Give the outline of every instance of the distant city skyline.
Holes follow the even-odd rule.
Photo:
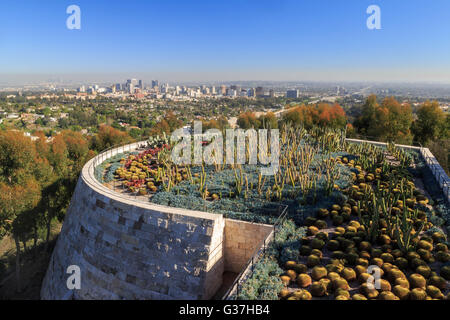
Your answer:
[[[288,0],[249,0],[245,1],[231,0],[225,4],[212,1],[142,1],[136,0],[113,2],[104,0],[92,1],[87,0],[47,2],[3,0],[0,6],[0,84],[39,81],[58,77],[66,81],[115,81],[122,78],[155,79],[174,82],[197,81],[251,81],[422,82],[450,83],[450,21],[448,17],[450,2],[445,0],[377,1],[356,0],[336,1],[324,0],[310,1]],[[81,30],[67,30],[66,25],[66,7],[76,3],[81,9]],[[367,30],[367,6],[375,4],[381,8],[382,30]]]

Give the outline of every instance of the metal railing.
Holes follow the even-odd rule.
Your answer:
[[[277,233],[279,229],[283,223],[286,219],[288,212],[288,205],[281,205],[278,209],[279,214],[274,224],[271,232],[264,240],[260,242],[255,251],[242,270],[238,275],[233,283],[223,297],[222,300],[229,300],[233,295],[238,296],[241,290],[243,284],[248,278],[252,277],[255,267],[256,263],[266,255],[268,251],[267,250],[269,246],[272,242],[276,240]]]
[[[448,176],[440,165],[437,160],[434,156],[432,157],[425,153],[426,152],[421,152],[421,154],[428,167],[432,173],[436,181],[440,187],[442,191],[442,193],[446,196],[445,199],[448,205],[450,205],[450,180]]]

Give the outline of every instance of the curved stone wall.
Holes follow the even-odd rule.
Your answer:
[[[115,193],[98,182],[94,177],[94,165],[120,152],[137,149],[138,143],[106,152],[89,161],[83,169],[70,205],[41,289],[41,299],[210,299],[222,285],[224,266],[223,246],[225,221],[222,215],[160,206],[151,203],[137,202],[132,198]],[[71,274],[67,274],[67,268],[73,264],[80,268],[81,289],[68,289],[67,280]]]

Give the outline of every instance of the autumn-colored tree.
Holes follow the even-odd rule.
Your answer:
[[[400,104],[394,97],[388,97],[383,100],[381,104],[378,104],[376,97],[372,95],[367,100],[363,107],[363,115],[354,123],[357,128],[359,133],[368,137],[368,138],[380,141],[393,141],[399,143],[411,143],[412,139],[411,130],[411,126],[413,119],[412,110],[410,105],[406,103]]]
[[[101,125],[97,134],[93,138],[91,142],[91,148],[98,151],[101,151],[114,146],[125,143],[130,142],[133,140],[127,133],[116,129],[110,126],[105,125]]]
[[[155,125],[149,132],[149,135],[152,136],[162,135],[164,132],[166,135],[170,135],[170,133],[180,128],[183,124],[183,123],[172,111],[168,111],[165,115],[163,119],[157,123]]]
[[[202,129],[205,131],[209,129],[216,129],[223,130],[229,127],[229,124],[227,119],[223,116],[222,116],[217,119],[205,120],[202,121]]]
[[[161,136],[164,132],[166,135],[170,134],[170,127],[168,123],[165,119],[162,119],[160,122],[156,123],[156,125],[150,130],[149,135],[152,136]]]
[[[170,131],[169,133],[180,128],[183,124],[183,122],[172,112],[174,111],[171,111],[167,112],[164,118],[168,125],[170,129]]]
[[[248,111],[238,116],[237,125],[242,129],[258,128],[260,127],[260,123],[256,116],[253,112],[249,111]]]
[[[89,143],[87,139],[79,132],[74,131],[70,130],[63,130],[60,134],[66,145],[70,169],[70,177],[68,178],[76,179],[81,171],[85,163],[91,158],[89,151]],[[125,134],[120,137],[110,139],[112,144],[116,142],[119,143],[131,141],[131,138]]]
[[[314,125],[313,118],[312,110],[311,108],[304,105],[300,106],[298,106],[290,108],[283,116],[283,122],[287,123],[291,123],[294,125],[299,126],[303,126],[308,129],[309,129]]]
[[[337,104],[332,105],[325,103],[320,103],[317,105],[303,105],[290,108],[283,116],[283,122],[290,123],[297,126],[303,126],[308,129],[314,126],[324,126],[334,128],[344,128],[347,122],[347,118],[344,110]]]

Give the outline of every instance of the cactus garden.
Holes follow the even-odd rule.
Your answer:
[[[348,143],[344,131],[315,128],[308,130],[287,125],[280,130],[281,149],[278,172],[271,176],[261,175],[261,165],[232,165],[217,163],[210,165],[176,165],[171,160],[172,143],[166,136],[149,139],[147,148],[130,153],[118,154],[95,168],[96,179],[118,192],[137,197],[141,200],[163,205],[222,214],[229,218],[273,224],[277,218],[276,209],[283,205],[288,206],[288,216],[266,254],[257,264],[252,276],[245,281],[235,299],[275,299],[298,300],[326,299],[347,300],[428,300],[449,298],[450,260],[447,238],[450,221],[448,206],[441,194],[424,182],[427,169],[418,152],[404,150],[392,144],[380,147],[365,143]],[[246,156],[250,158],[250,151],[247,147]]]

